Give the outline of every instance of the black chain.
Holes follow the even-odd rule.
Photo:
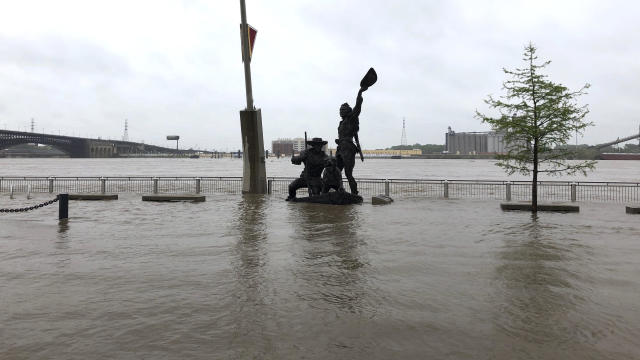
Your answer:
[[[5,209],[0,208],[0,213],[9,212],[7,213],[18,212],[25,212],[33,210],[47,206],[52,204],[58,201],[60,197],[56,197],[56,198],[46,202],[28,207],[23,208]]]

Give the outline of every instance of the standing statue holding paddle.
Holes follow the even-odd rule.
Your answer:
[[[346,103],[342,104],[340,108],[340,114],[341,120],[338,129],[338,137],[335,141],[337,145],[336,155],[337,165],[340,170],[344,169],[347,178],[350,186],[351,194],[358,195],[357,184],[353,176],[353,171],[355,164],[355,157],[358,152],[362,161],[364,160],[358,136],[359,126],[359,115],[361,111],[361,106],[363,101],[362,94],[365,91],[377,81],[377,75],[374,69],[371,67],[360,83],[360,89],[357,96],[356,103],[353,109]]]

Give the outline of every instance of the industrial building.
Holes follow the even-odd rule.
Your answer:
[[[447,153],[452,154],[461,154],[465,155],[472,154],[502,154],[508,151],[505,147],[504,135],[493,131],[485,132],[459,132],[457,133],[449,127],[445,137],[445,148]]]
[[[282,156],[290,156],[294,154],[298,154],[305,149],[305,138],[280,138],[272,141],[272,154]],[[323,150],[328,153],[327,145],[323,145]],[[308,139],[312,139],[312,137],[308,137]]]

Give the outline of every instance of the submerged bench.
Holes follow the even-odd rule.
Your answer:
[[[626,206],[626,213],[629,214],[640,214],[640,205],[628,205],[630,206]]]
[[[77,194],[69,194],[69,200],[118,200],[118,194],[114,194],[92,193],[79,193]]]
[[[579,212],[579,206],[563,203],[550,204],[548,203],[537,203],[537,211],[558,212]],[[501,210],[532,211],[532,204],[529,202],[508,202],[504,203],[500,203]]]
[[[142,196],[142,201],[168,202],[177,201],[205,202],[206,196],[202,195],[192,194],[149,194]]]

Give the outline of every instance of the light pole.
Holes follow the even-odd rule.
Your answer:
[[[267,192],[266,172],[265,165],[264,147],[261,114],[261,109],[255,109],[253,101],[250,67],[251,55],[250,46],[249,27],[247,23],[245,0],[240,0],[241,18],[241,39],[244,67],[247,104],[246,109],[240,111],[241,132],[242,136],[243,170],[243,183],[242,192],[246,193],[263,194]]]
[[[252,91],[252,86],[250,66],[250,53],[249,49],[250,45],[248,40],[249,38],[247,21],[246,16],[246,9],[245,0],[240,0],[241,14],[241,26],[242,36],[241,41],[244,64],[245,84],[246,95],[247,105],[246,110],[254,110],[253,98]]]

